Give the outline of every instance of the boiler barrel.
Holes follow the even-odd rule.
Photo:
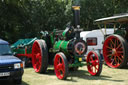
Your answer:
[[[67,50],[69,41],[61,40],[59,40],[59,41],[55,43],[54,47],[54,51],[62,51],[66,53],[69,51]]]

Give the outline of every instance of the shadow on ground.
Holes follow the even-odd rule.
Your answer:
[[[122,69],[126,69],[127,71],[128,67],[128,62],[127,65],[122,68]]]
[[[55,75],[54,69],[48,69],[46,73],[46,75]]]
[[[112,76],[103,75],[102,72],[100,76],[91,76],[87,70],[78,70],[76,71],[69,71],[68,78],[68,79],[64,81],[80,82],[76,80],[78,79],[74,79],[76,78],[74,77],[87,80],[102,80],[111,81],[117,82],[121,82],[125,81],[120,79],[118,80],[114,80],[112,77]],[[48,68],[46,73],[44,74],[41,75],[55,75],[56,76],[54,71],[54,67],[53,66],[49,68]],[[24,81],[22,85],[27,85],[29,84],[26,84]],[[126,69],[127,71],[128,67],[127,65],[125,68],[122,69]]]
[[[117,68],[113,68],[109,67],[107,64],[103,64],[109,68],[114,69],[119,69],[128,70],[128,63],[127,61],[127,65],[123,66],[125,67]]]
[[[102,75],[102,72],[100,76],[91,76],[88,71],[80,70],[76,71],[70,72],[69,77],[71,78],[66,81],[72,81],[77,82],[77,80],[74,81],[73,77],[77,77],[82,79],[91,80],[101,80],[112,81],[119,82],[123,82],[125,80],[116,80],[112,79],[112,77],[104,75]]]
[[[123,82],[124,80],[119,79],[121,80],[115,80],[111,78],[113,77],[110,76],[102,75],[102,72],[100,76],[91,76],[87,70],[78,70],[76,71],[69,71],[68,79],[64,81],[67,81],[78,82],[74,77],[88,80],[101,80],[112,81],[119,82]],[[48,69],[45,75],[55,75],[54,70],[55,69]]]
[[[14,84],[13,81],[5,80],[0,80],[0,85],[30,85],[25,82],[23,80],[21,84]]]

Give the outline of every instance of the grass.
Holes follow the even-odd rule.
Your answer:
[[[34,72],[33,68],[25,68],[25,72],[23,76],[23,81],[21,85],[127,85],[128,83],[128,68],[122,69],[113,69],[108,67],[104,65],[103,64],[103,69],[101,75],[98,77],[94,76],[90,76],[90,75],[87,70],[86,66],[79,68],[79,70],[77,71],[73,71],[69,73],[69,78],[68,76],[67,80],[58,80],[54,73],[54,69],[50,67],[49,69],[48,67],[48,70],[46,74],[39,74]]]

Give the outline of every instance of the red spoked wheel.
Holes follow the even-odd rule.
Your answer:
[[[32,50],[32,64],[35,71],[35,72],[42,73],[46,72],[48,64],[48,59],[47,46],[44,40],[37,40],[33,43]]]
[[[63,80],[67,78],[68,72],[68,64],[66,56],[62,53],[57,53],[55,56],[54,63],[54,67],[55,73],[58,79]]]
[[[104,43],[103,48],[103,53],[104,59],[106,63],[109,67],[115,68],[119,68],[123,67],[127,64],[127,60],[128,54],[126,51],[128,51],[127,47],[128,49],[127,43],[121,36],[117,35],[111,35],[107,37]]]
[[[95,52],[91,51],[92,52],[89,52],[87,56],[87,60],[85,61],[87,61],[87,65],[88,71],[92,76],[99,76],[102,70],[102,64],[101,57],[99,56],[100,55]]]

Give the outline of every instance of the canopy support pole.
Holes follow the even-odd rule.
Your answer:
[[[100,29],[103,35],[105,35],[99,23],[98,26]]]
[[[105,25],[105,36],[106,34],[106,23]]]
[[[114,22],[114,33],[116,29],[116,24]]]

